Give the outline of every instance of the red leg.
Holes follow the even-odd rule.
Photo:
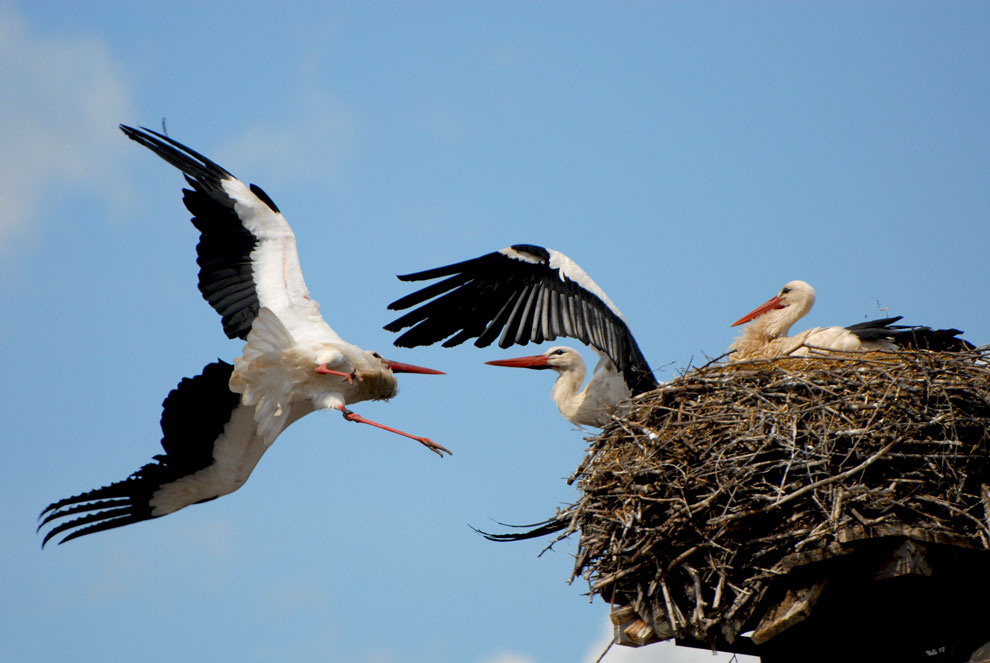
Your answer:
[[[318,373],[328,375],[336,375],[345,378],[350,384],[356,377],[356,372],[349,373],[333,370],[328,368],[326,363],[316,366],[315,371]]]
[[[419,442],[435,453],[443,457],[443,452],[452,455],[452,452],[440,445],[425,437],[413,435],[397,429],[369,420],[353,412],[341,405],[337,407],[343,414],[344,418],[350,421],[367,424],[410,438]]]

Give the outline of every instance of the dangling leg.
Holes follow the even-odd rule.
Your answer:
[[[344,418],[350,421],[367,424],[416,440],[432,451],[443,457],[443,452],[452,455],[452,452],[440,445],[425,437],[413,435],[399,430],[367,419],[351,411],[342,405],[336,407],[343,413]]]
[[[347,373],[330,369],[328,367],[326,363],[316,366],[315,371],[318,373],[328,375],[334,375],[342,377],[346,379],[349,384],[355,379],[359,379],[356,372]]]

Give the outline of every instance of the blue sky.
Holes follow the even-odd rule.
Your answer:
[[[410,290],[393,275],[473,257],[517,242],[560,249],[581,264],[623,311],[660,379],[723,352],[734,336],[730,323],[798,277],[816,286],[819,303],[795,329],[901,314],[908,323],[960,328],[976,344],[990,341],[987,276],[990,205],[990,5],[976,2],[289,3],[278,9],[250,2],[80,3],[0,1],[0,352],[5,378],[0,385],[6,456],[0,472],[0,585],[0,660],[187,660],[510,663],[593,662],[606,644],[606,608],[580,578],[568,585],[577,539],[539,557],[541,541],[502,546],[484,541],[468,527],[536,521],[577,497],[564,480],[582,460],[585,434],[562,419],[549,399],[550,375],[483,366],[533,349],[392,349],[386,304]],[[158,452],[160,403],[177,382],[219,357],[229,361],[240,354],[196,289],[195,234],[180,200],[181,176],[118,132],[118,122],[159,128],[164,117],[170,134],[268,191],[293,225],[310,291],[337,333],[395,359],[447,370],[446,377],[406,376],[395,401],[355,406],[363,415],[434,438],[455,452],[442,461],[410,441],[317,412],[282,434],[241,491],[174,515],[40,551],[34,517],[48,502],[126,477]],[[639,650],[612,648],[605,662],[728,660],[658,645]]]

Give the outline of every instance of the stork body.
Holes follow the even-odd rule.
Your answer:
[[[903,318],[899,316],[859,323],[845,327],[837,326],[811,328],[793,336],[787,336],[792,325],[807,314],[814,305],[816,295],[812,286],[804,281],[796,280],[785,284],[778,294],[735,322],[732,326],[749,323],[742,333],[730,346],[732,359],[787,356],[805,356],[824,351],[856,352],[893,351],[904,348],[913,348],[937,350],[960,350],[971,346],[965,341],[955,337],[962,332],[954,329],[934,330],[928,327],[899,325],[894,324]]]
[[[391,332],[405,331],[393,342],[403,348],[439,343],[448,348],[473,338],[476,347],[487,347],[497,340],[500,348],[552,341],[560,337],[572,338],[592,347],[600,358],[593,373],[582,389],[588,370],[578,350],[562,346],[551,347],[541,354],[486,362],[498,366],[553,370],[559,373],[550,393],[562,416],[574,425],[602,427],[613,414],[621,414],[628,399],[659,386],[622,313],[604,292],[577,263],[559,251],[529,244],[517,244],[466,261],[397,277],[405,282],[441,279],[389,304],[391,310],[412,309],[384,327]],[[528,531],[497,535],[482,533],[491,540],[514,541],[540,537],[567,529],[572,521],[568,511],[532,526]]]
[[[409,327],[394,343],[399,347],[414,347],[442,342],[446,348],[476,337],[475,346],[484,348],[497,340],[501,348],[550,341],[562,336],[573,338],[591,346],[600,357],[591,379],[581,388],[588,371],[579,353],[571,348],[556,346],[539,355],[487,362],[492,365],[555,370],[559,374],[551,394],[562,415],[576,425],[601,426],[624,400],[659,386],[621,313],[599,286],[574,261],[561,252],[529,244],[517,244],[480,257],[399,277],[403,281],[420,281],[447,277],[393,302],[388,308],[398,310],[417,307],[385,326],[386,330],[397,332]]]
[[[40,528],[55,522],[43,542],[66,532],[60,543],[83,535],[153,518],[233,492],[245,483],[267,449],[288,425],[316,409],[338,410],[350,421],[367,423],[416,440],[439,455],[450,451],[427,438],[413,435],[367,420],[347,409],[347,405],[367,400],[386,400],[397,394],[396,372],[440,373],[436,371],[392,361],[343,340],[323,319],[304,282],[292,230],[272,200],[259,187],[242,183],[222,167],[178,142],[156,132],[121,126],[122,132],[183,172],[191,189],[184,189],[184,202],[201,234],[198,246],[199,290],[221,317],[226,336],[247,341],[233,365],[220,361],[207,365],[199,376],[183,379],[162,403],[163,454],[124,480],[52,503],[45,510]],[[85,514],[69,521],[67,516]]]
[[[551,390],[551,397],[563,417],[576,425],[603,427],[612,413],[620,412],[622,403],[630,398],[631,393],[621,374],[606,356],[601,359],[587,384],[582,388],[587,372],[585,363],[579,352],[572,348],[564,346],[554,346],[542,354],[512,359],[488,361],[489,365],[538,369],[549,369],[557,372],[558,376]]]

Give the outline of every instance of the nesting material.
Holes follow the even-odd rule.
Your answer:
[[[822,558],[851,540],[905,534],[913,538],[986,550],[990,544],[990,347],[963,353],[908,352],[743,361],[697,368],[634,400],[632,412],[605,427],[570,480],[580,487],[581,497],[569,512],[580,539],[574,575],[586,577],[592,592],[616,606],[632,607],[632,644],[671,638],[732,643],[740,633],[757,628],[773,604],[775,585],[800,558]]]

